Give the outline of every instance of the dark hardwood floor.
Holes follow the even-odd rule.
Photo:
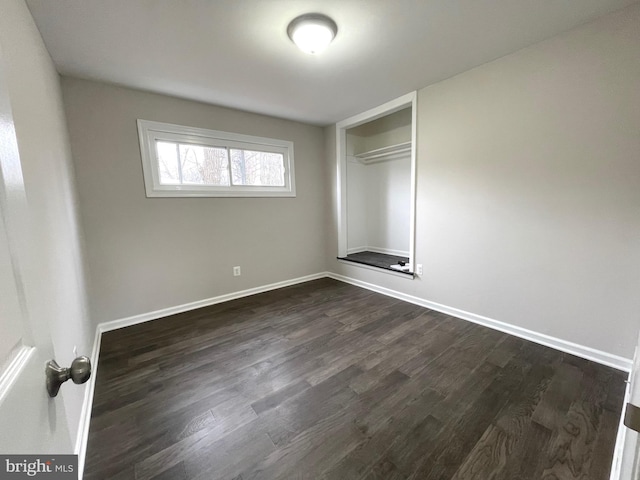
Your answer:
[[[558,479],[607,479],[623,399],[625,375],[619,371],[436,312],[327,278],[185,313],[103,334],[84,479],[368,479]]]

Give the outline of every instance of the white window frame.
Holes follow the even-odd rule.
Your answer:
[[[296,197],[294,165],[293,142],[289,141],[240,134],[138,119],[137,121],[146,193],[146,197]],[[159,177],[156,144],[157,141],[164,141],[195,144],[214,147],[233,148],[283,154],[285,186],[260,186],[234,185],[224,186],[202,185],[160,185]]]

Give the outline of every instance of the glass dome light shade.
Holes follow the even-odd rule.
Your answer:
[[[303,52],[310,54],[318,54],[325,50],[334,38],[337,32],[337,27],[334,21],[325,15],[317,14],[307,14],[295,18],[289,25],[287,31],[290,38]]]

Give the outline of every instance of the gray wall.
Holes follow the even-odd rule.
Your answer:
[[[336,251],[334,127],[325,129],[330,188],[327,257],[329,270],[429,300],[628,358],[632,356],[640,320],[640,33],[640,5],[635,5],[572,31],[419,91],[418,102],[418,154],[416,260],[424,265],[424,277],[413,281],[337,263]]]
[[[409,152],[402,158],[382,161],[365,165],[350,156],[347,157],[347,247],[348,253],[355,249],[360,251],[364,248],[386,250],[393,254],[408,256],[410,236],[410,206],[411,164]]]
[[[73,358],[73,347],[77,345],[79,354],[91,355],[94,329],[87,317],[85,283],[71,158],[58,75],[25,3],[21,0],[0,0],[0,42],[6,64],[6,81],[12,108],[28,207],[22,227],[25,234],[21,245],[23,256],[20,261],[27,308],[36,344],[47,358],[55,358],[62,366],[69,366]],[[68,428],[64,442],[50,446],[53,450],[62,453],[72,451],[76,438],[85,386],[64,386],[55,402],[49,401],[51,422],[42,429],[43,439],[48,434],[47,430],[59,430]],[[62,407],[64,412],[54,413]]]
[[[89,294],[92,317],[96,322],[104,322],[324,271],[324,187],[323,133],[322,128],[89,81],[63,77],[62,84],[76,173],[82,222],[86,238],[90,286]],[[137,118],[294,141],[297,198],[146,198],[145,194],[136,124]],[[242,266],[242,277],[232,277],[233,265]]]

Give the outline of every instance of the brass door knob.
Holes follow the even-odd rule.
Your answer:
[[[74,359],[70,368],[61,368],[54,359],[47,362],[45,370],[46,378],[46,387],[50,397],[56,397],[62,384],[70,379],[76,384],[83,384],[90,378],[91,372],[91,364],[90,359],[86,356],[81,356]]]

